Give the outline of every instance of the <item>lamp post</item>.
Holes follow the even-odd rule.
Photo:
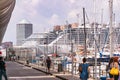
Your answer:
[[[56,33],[57,36],[56,41],[56,58],[57,56],[57,46],[58,48],[57,44],[59,44],[57,42],[58,38],[57,40],[58,36],[58,30]]]
[[[44,42],[44,61],[46,56],[45,54],[47,52],[45,50],[46,46],[46,42]]]
[[[57,40],[56,43],[56,49],[55,53],[57,56]]]

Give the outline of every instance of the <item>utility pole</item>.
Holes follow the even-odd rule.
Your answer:
[[[86,40],[86,31],[85,18],[85,8],[83,8],[83,14],[84,26],[84,36],[85,34],[84,41],[85,41],[84,44],[84,54],[87,58],[87,53]]]
[[[110,8],[109,6],[110,12],[110,33],[109,31],[110,35],[110,57],[114,56],[112,55],[113,51],[113,30],[112,32],[113,26],[113,21],[112,23],[113,19],[113,0],[109,0],[109,4]]]

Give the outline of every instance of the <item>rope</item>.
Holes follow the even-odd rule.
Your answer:
[[[97,48],[101,58],[102,56],[102,54],[104,50],[105,46],[106,42],[107,43],[108,38],[108,34],[109,28],[107,32],[106,31],[105,41],[102,49],[100,53],[100,47],[97,43],[96,39],[94,37],[95,41],[95,44]]]

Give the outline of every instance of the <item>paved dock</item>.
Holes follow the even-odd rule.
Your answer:
[[[79,76],[75,76],[69,73],[57,72],[53,70],[50,70],[50,75],[52,75],[62,80],[79,80]],[[25,62],[19,61],[18,63],[25,65],[29,67],[32,67],[34,69],[42,72],[48,74],[45,67],[39,66],[35,64],[31,64],[27,65],[23,63]]]
[[[56,72],[53,70],[52,69],[49,75],[46,71],[46,68],[38,66],[33,64],[27,65],[21,62],[15,62],[10,61],[6,62],[7,64],[7,72],[9,80],[80,80],[78,75],[73,75],[69,73],[66,73]],[[94,80],[92,79],[91,79],[89,80]]]
[[[52,75],[49,75],[40,71],[34,69],[30,67],[25,66],[21,64],[14,62],[10,62],[10,61],[5,63],[7,63],[7,70],[8,80],[62,80]]]

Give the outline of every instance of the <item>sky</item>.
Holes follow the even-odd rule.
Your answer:
[[[39,33],[52,30],[54,25],[65,25],[67,20],[69,24],[70,23],[74,23],[78,21],[78,19],[80,24],[83,23],[83,6],[85,9],[86,13],[88,17],[89,18],[85,20],[91,23],[95,21],[96,19],[96,22],[101,23],[101,15],[103,14],[103,22],[105,23],[109,23],[109,0],[16,0],[16,4],[13,12],[9,23],[4,37],[3,42],[12,41],[15,45],[16,43],[16,24],[18,24],[21,20],[26,19],[28,21],[33,24],[33,32],[35,33]],[[119,3],[120,5],[120,0],[112,0],[114,1],[113,6],[113,12],[114,12],[116,16],[115,18],[116,22],[120,22],[120,18],[119,20],[120,14],[119,15],[120,11]],[[79,18],[77,18],[77,14],[79,14]],[[95,6],[95,8],[93,7]],[[103,13],[102,12],[103,9]],[[95,2],[95,5],[94,4]]]

